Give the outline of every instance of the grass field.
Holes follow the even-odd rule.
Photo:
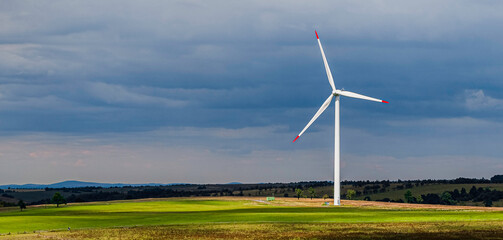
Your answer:
[[[344,201],[342,207],[321,207],[322,200],[290,199],[279,199],[273,202],[264,202],[256,198],[199,198],[197,199],[181,199],[121,201],[80,204],[74,204],[58,208],[52,207],[31,207],[24,211],[14,210],[0,212],[0,234],[5,235],[0,238],[28,239],[35,238],[73,239],[84,238],[121,239],[156,238],[204,238],[208,239],[221,238],[320,238],[347,237],[351,239],[370,237],[377,238],[390,238],[399,237],[423,239],[440,237],[451,239],[494,239],[503,238],[503,211],[481,208],[449,208],[427,209],[415,204],[412,209],[405,205],[384,204],[359,201]],[[68,232],[67,227],[71,227],[72,231]]]

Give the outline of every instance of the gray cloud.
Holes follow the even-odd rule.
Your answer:
[[[329,108],[298,144],[292,145],[291,140],[302,128],[330,92],[313,31],[318,30],[338,87],[391,101],[387,106],[350,99],[342,99],[343,152],[348,158],[347,178],[407,178],[399,174],[420,161],[457,159],[462,163],[442,172],[439,164],[418,168],[416,176],[469,175],[461,169],[469,165],[469,159],[487,159],[494,164],[503,154],[497,145],[501,142],[502,101],[501,60],[503,37],[501,27],[503,4],[499,2],[447,1],[390,2],[372,1],[317,1],[313,2],[221,1],[153,1],[145,2],[121,1],[94,2],[80,1],[17,1],[4,3],[0,9],[0,139],[5,146],[18,143],[13,150],[3,149],[1,170],[16,166],[14,173],[22,172],[20,163],[52,166],[51,175],[34,171],[29,174],[32,178],[10,176],[0,178],[0,182],[53,181],[53,176],[62,173],[90,180],[94,178],[112,181],[121,177],[112,170],[126,159],[130,167],[144,169],[122,181],[255,181],[329,179],[331,172],[319,173],[331,165],[333,109]],[[87,147],[68,145],[67,137],[96,151],[94,155],[78,155]],[[65,156],[37,154],[52,151],[73,153]],[[495,171],[482,169],[473,174],[487,177]],[[235,170],[244,166],[261,174],[249,174]],[[377,169],[390,169],[372,175],[365,169],[373,166]],[[214,175],[220,169],[232,169],[227,175]],[[93,142],[116,149],[107,152]],[[150,163],[153,168],[140,168],[141,163]],[[31,139],[35,136],[43,144],[39,145]],[[34,153],[37,158],[18,153]],[[433,169],[440,172],[428,175]]]
[[[503,109],[503,99],[498,99],[488,96],[486,96],[483,90],[466,90],[465,93],[466,99],[466,103],[465,101],[466,107],[470,110],[480,111],[483,110],[499,110]]]
[[[149,105],[163,105],[167,107],[182,107],[186,105],[183,101],[166,99],[164,98],[136,93],[127,89],[124,86],[95,82],[90,85],[88,90],[92,98],[103,101],[108,104],[120,104],[129,106],[142,105],[148,106]]]

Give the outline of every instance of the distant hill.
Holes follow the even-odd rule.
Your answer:
[[[70,180],[72,181],[66,181],[50,184],[26,184],[20,185],[16,184],[4,185],[0,185],[0,189],[9,189],[7,188],[16,189],[33,189],[56,188],[68,188],[89,187],[101,187],[106,188],[113,187],[136,186],[158,186],[175,185],[179,185],[184,183],[172,183],[168,184],[154,183],[134,184],[118,183],[104,183],[90,182],[76,181]]]

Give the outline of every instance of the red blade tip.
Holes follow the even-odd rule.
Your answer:
[[[315,32],[317,39],[319,39],[316,29]]]
[[[384,103],[388,103],[389,105],[389,102],[384,100],[381,101]]]
[[[292,141],[294,142],[300,137],[298,136]]]

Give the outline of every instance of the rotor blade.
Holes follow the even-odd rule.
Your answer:
[[[336,94],[338,94],[343,96],[355,98],[367,100],[379,102],[385,103],[389,103],[388,101],[384,101],[384,100],[374,98],[359,94],[353,92],[338,90],[336,90]]]
[[[303,134],[316,119],[323,113],[330,104],[331,101],[334,95],[332,93],[326,100],[316,113],[314,116],[300,133],[293,141],[294,142]]]
[[[325,68],[328,79],[333,91],[335,91],[336,90],[332,75],[327,61],[320,41],[318,35],[316,31],[315,31],[317,39],[320,49],[324,63]]]

